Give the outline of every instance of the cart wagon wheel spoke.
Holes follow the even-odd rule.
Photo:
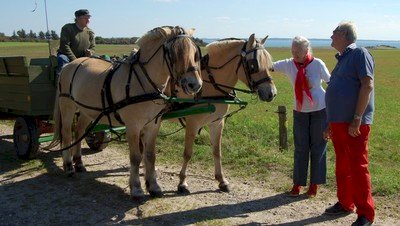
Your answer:
[[[39,147],[39,131],[33,119],[29,117],[18,117],[15,122],[14,127],[13,135],[14,147],[16,151],[18,158],[25,159],[29,159],[33,158],[37,154]]]

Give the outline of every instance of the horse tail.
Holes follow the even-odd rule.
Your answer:
[[[54,128],[53,139],[49,145],[42,149],[49,150],[55,147],[60,144],[62,138],[61,133],[62,123],[60,109],[59,104],[60,92],[57,86],[57,89],[55,99],[53,115],[54,124],[53,127]],[[58,80],[60,79],[60,76],[57,77],[59,77]]]

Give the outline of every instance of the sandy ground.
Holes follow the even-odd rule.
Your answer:
[[[275,183],[280,180],[287,182],[290,178],[265,178],[265,181],[251,181],[228,177],[231,184],[231,193],[218,192],[217,183],[213,178],[213,172],[190,166],[188,173],[188,178],[191,194],[183,196],[176,193],[178,181],[179,166],[157,165],[158,181],[164,192],[164,197],[153,199],[147,197],[143,203],[137,203],[130,199],[128,186],[129,168],[127,150],[121,150],[120,146],[112,145],[101,152],[94,152],[84,148],[83,160],[89,172],[78,174],[70,179],[63,174],[60,153],[41,152],[35,161],[17,161],[13,149],[11,126],[0,125],[0,225],[108,225],[112,224],[133,225],[189,225],[193,224],[204,225],[349,225],[357,218],[356,214],[337,217],[323,215],[324,209],[336,202],[335,192],[322,188],[316,198],[308,199],[305,195],[295,198],[289,197],[272,189],[269,183]],[[384,197],[375,197],[377,209],[375,225],[400,225],[400,200],[389,200]]]

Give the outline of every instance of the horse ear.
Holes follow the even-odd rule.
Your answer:
[[[251,34],[248,40],[247,47],[247,49],[250,49],[254,47],[255,45],[256,40],[255,39],[255,34],[253,34],[255,33]]]
[[[263,39],[261,40],[261,44],[264,45],[266,41],[269,36],[268,35]]]
[[[189,29],[186,31],[189,36],[193,36],[194,32],[195,32],[195,28],[190,28],[192,29]]]

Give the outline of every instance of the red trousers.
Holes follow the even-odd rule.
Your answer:
[[[347,210],[353,210],[356,206],[357,216],[364,216],[373,223],[375,214],[374,203],[372,196],[371,179],[368,167],[368,141],[370,130],[370,125],[361,125],[360,128],[361,136],[353,137],[348,134],[348,129],[349,123],[330,123],[331,134],[336,156],[336,166],[337,196],[340,203]]]

